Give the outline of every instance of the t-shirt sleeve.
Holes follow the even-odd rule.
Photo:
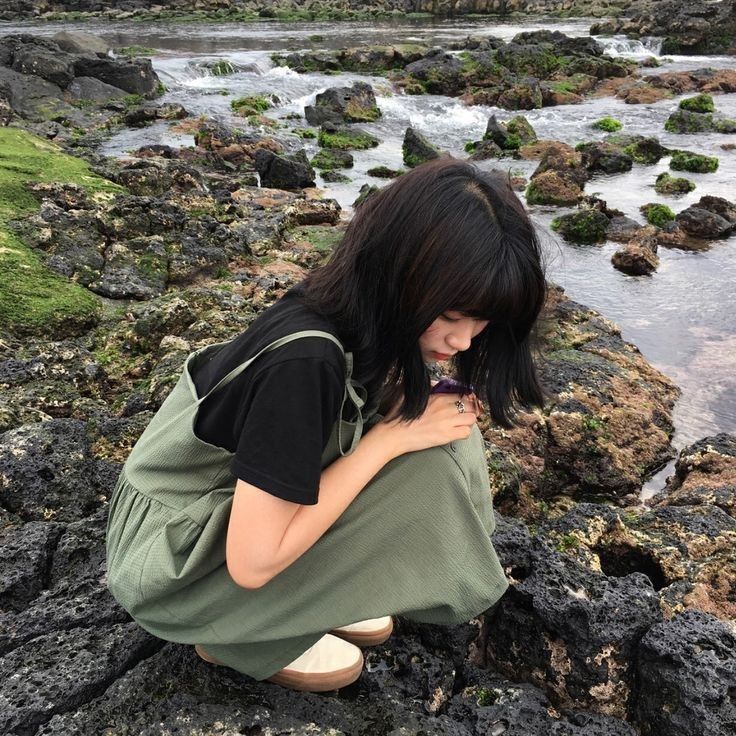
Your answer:
[[[344,378],[330,362],[316,358],[303,358],[283,361],[267,368],[256,377],[252,386],[251,399],[231,467],[233,474],[240,479],[280,498],[305,505],[317,504],[321,466],[321,456],[339,413],[344,389]]]

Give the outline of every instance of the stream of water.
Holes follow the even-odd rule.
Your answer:
[[[276,94],[280,103],[268,114],[277,118],[303,109],[320,90],[361,80],[372,83],[382,115],[378,122],[364,126],[383,141],[376,149],[354,152],[355,166],[348,172],[350,183],[328,184],[318,178],[318,185],[349,212],[362,183],[382,183],[366,175],[369,168],[379,165],[402,168],[401,144],[406,126],[413,126],[441,148],[464,158],[464,142],[481,138],[490,114],[508,120],[514,113],[487,106],[466,107],[453,97],[398,95],[385,78],[353,74],[301,74],[273,65],[271,53],[299,50],[321,50],[368,43],[421,42],[440,45],[469,36],[496,36],[508,40],[521,30],[554,29],[573,36],[587,35],[591,20],[540,19],[536,22],[491,23],[480,20],[316,23],[193,24],[124,22],[0,24],[0,34],[22,31],[50,35],[62,29],[88,31],[104,37],[114,47],[137,45],[154,49],[153,66],[169,90],[163,100],[179,102],[193,115],[206,115],[243,128],[244,120],[231,115],[230,100],[248,94]],[[620,326],[624,338],[637,345],[647,360],[674,380],[683,391],[675,409],[676,449],[707,435],[736,430],[736,237],[714,242],[697,253],[660,248],[660,268],[650,277],[628,277],[613,268],[609,259],[618,245],[574,246],[554,237],[548,225],[561,212],[559,208],[531,207],[531,211],[544,236],[549,278],[563,286],[570,297],[601,312]],[[639,205],[659,201],[679,212],[707,193],[735,200],[736,152],[723,150],[721,144],[736,141],[736,136],[716,134],[676,135],[664,132],[664,121],[676,108],[680,97],[644,105],[627,105],[613,98],[586,100],[582,105],[547,108],[524,112],[540,137],[571,143],[602,139],[605,134],[593,130],[590,123],[608,114],[620,120],[626,133],[656,135],[663,144],[718,156],[721,164],[715,174],[687,174],[697,185],[694,192],[676,199],[657,195],[652,188],[657,174],[668,169],[668,158],[653,166],[635,165],[630,173],[597,176],[586,185],[586,193],[598,193],[609,205],[642,222]],[[662,65],[646,73],[704,68],[734,68],[736,57],[660,57],[660,39],[629,40],[616,37],[600,39],[609,55],[638,59],[656,55]],[[101,152],[118,157],[147,143],[193,145],[190,135],[172,135],[168,124],[160,123],[144,129],[123,131],[104,144]],[[202,64],[224,57],[244,70],[227,77],[213,77]],[[529,177],[537,162],[508,160],[481,162],[482,167],[512,169]],[[717,111],[736,119],[736,94],[715,97]],[[646,497],[662,487],[670,465],[649,482],[642,493]],[[304,145],[310,157],[318,150],[315,142],[294,137],[294,145]]]

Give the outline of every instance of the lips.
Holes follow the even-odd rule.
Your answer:
[[[447,360],[454,356],[452,355],[454,354],[444,354],[436,352],[433,352],[434,357],[439,360]]]

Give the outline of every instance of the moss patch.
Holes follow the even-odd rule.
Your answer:
[[[318,137],[318,144],[322,147],[343,150],[355,149],[360,150],[371,148],[379,145],[380,141],[375,137],[370,134],[363,131],[353,130],[344,128],[334,132],[330,132],[325,130],[320,130]]]
[[[715,172],[718,168],[719,162],[717,158],[689,152],[685,151],[674,151],[670,163],[670,168],[674,170],[679,170],[697,173],[710,173]]]
[[[692,112],[703,113],[711,113],[715,112],[715,107],[712,96],[705,94],[700,94],[693,97],[683,99],[679,104],[680,109]]]
[[[593,123],[592,128],[611,133],[619,131],[623,126],[621,122],[610,116],[606,116]]]
[[[665,205],[655,203],[643,205],[640,209],[649,223],[658,227],[663,227],[669,222],[673,221],[675,218],[675,214],[670,208]]]
[[[259,115],[271,107],[271,103],[265,96],[247,96],[230,101],[230,106],[237,114],[243,117],[247,117]]]
[[[86,289],[48,270],[37,254],[27,247],[7,226],[10,221],[30,216],[40,205],[27,189],[28,184],[39,182],[77,183],[92,194],[103,196],[124,190],[120,187],[91,173],[85,162],[65,154],[55,145],[15,128],[0,128],[0,324],[4,330],[16,334],[73,334],[93,324],[99,315],[100,301]]]
[[[654,187],[656,192],[663,195],[671,194],[671,195],[688,193],[695,189],[695,183],[685,178],[677,177],[672,177],[668,172],[664,172],[658,175]]]

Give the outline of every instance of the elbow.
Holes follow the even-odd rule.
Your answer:
[[[244,565],[234,565],[228,559],[227,564],[227,568],[231,578],[236,585],[245,589],[251,590],[255,590],[260,588],[270,581],[272,576],[259,572],[247,569]]]

